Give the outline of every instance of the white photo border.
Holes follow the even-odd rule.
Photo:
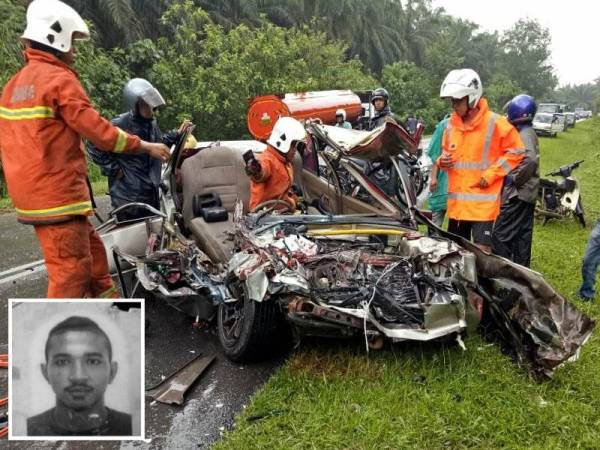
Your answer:
[[[8,406],[9,428],[8,440],[19,441],[135,441],[148,441],[145,436],[145,325],[145,298],[119,299],[47,299],[42,298],[32,299],[18,299],[12,298],[8,300],[8,350],[9,358],[8,381],[8,394],[9,402]],[[12,320],[13,304],[19,303],[128,303],[131,302],[140,302],[141,307],[140,330],[141,379],[140,386],[140,400],[141,404],[140,413],[140,435],[127,436],[17,436],[13,436],[12,405],[12,370],[13,364],[12,360],[13,356],[12,339]]]

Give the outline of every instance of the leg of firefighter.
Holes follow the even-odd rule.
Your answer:
[[[530,267],[533,232],[534,222],[535,204],[525,202],[521,201],[522,207],[522,213],[518,219],[520,226],[519,234],[513,245],[513,249],[514,261],[519,264],[526,267]]]
[[[87,217],[78,217],[62,223],[45,225],[35,225],[35,229],[44,257],[49,279],[47,298],[82,298],[89,293],[92,268],[92,260],[88,236]]]
[[[519,222],[521,205],[522,202],[516,197],[507,201],[501,206],[501,210],[499,215],[495,222],[492,237],[492,250],[494,254],[513,260],[514,256],[513,251],[513,245],[519,236],[520,226]]]
[[[92,261],[91,288],[91,296],[99,298],[120,298],[119,292],[114,283],[109,273],[108,261],[104,245],[100,237],[92,225],[88,220],[88,230],[91,253]]]

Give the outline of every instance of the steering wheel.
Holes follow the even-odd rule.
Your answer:
[[[249,212],[254,213],[264,208],[269,208],[274,209],[276,205],[280,205],[285,207],[284,213],[285,212],[292,214],[295,212],[295,207],[287,201],[279,199],[274,199],[272,200],[268,200],[257,205]]]

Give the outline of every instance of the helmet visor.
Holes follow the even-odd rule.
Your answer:
[[[153,88],[145,90],[140,96],[140,99],[144,101],[147,105],[151,107],[153,110],[161,106],[164,106],[166,103],[164,99],[157,89]]]

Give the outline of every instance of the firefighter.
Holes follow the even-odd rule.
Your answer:
[[[94,110],[72,66],[75,58],[74,40],[89,38],[89,28],[75,10],[58,0],[34,0],[27,9],[27,25],[22,37],[26,45],[26,64],[4,87],[0,101],[0,151],[9,194],[13,201],[19,222],[33,225],[43,253],[49,277],[48,294],[49,298],[118,297],[118,293],[109,275],[107,259],[103,244],[87,217],[93,213],[90,193],[87,183],[87,165],[82,143],[82,137],[90,140],[100,149],[114,152],[143,153],[166,162],[170,155],[165,145],[145,142],[112,125]]]
[[[352,129],[352,125],[346,119],[346,111],[343,109],[338,109],[336,112],[336,127],[341,127],[347,129]]]
[[[270,136],[267,141],[267,150],[260,155],[260,161],[250,159],[246,161],[246,172],[251,179],[250,208],[252,210],[262,203],[272,200],[280,200],[288,204],[290,210],[295,210],[297,199],[291,190],[293,182],[293,170],[292,163],[296,150],[301,151],[301,147],[305,144],[306,132],[302,124],[292,117],[281,117],[275,124]]]
[[[525,151],[517,130],[504,118],[490,111],[486,99],[482,97],[482,85],[478,74],[471,69],[460,69],[449,72],[441,86],[439,97],[449,99],[453,110],[442,139],[442,155],[436,160],[436,165],[448,173],[447,213],[449,220],[448,231],[474,242],[479,248],[489,253],[491,249],[493,224],[499,213],[501,201],[500,194],[502,189],[504,177],[519,164]]]
[[[102,151],[90,143],[87,148],[88,154],[93,161],[101,167],[103,175],[108,176],[108,181],[112,207],[117,208],[128,203],[136,202],[145,203],[159,210],[159,188],[162,162],[145,154],[119,154]],[[112,123],[128,133],[135,135],[148,142],[162,142],[169,147],[174,144],[178,136],[177,131],[172,131],[163,135],[158,126],[154,113],[157,108],[166,104],[159,91],[148,80],[136,78],[127,82],[123,90],[123,102],[126,112],[113,119]],[[144,217],[150,214],[146,209],[133,207],[119,212],[117,216],[119,220],[132,220]]]
[[[378,88],[373,91],[371,97],[371,103],[375,110],[375,114],[369,121],[367,125],[367,130],[372,130],[382,125],[386,122],[389,121],[397,123],[398,121],[388,105],[389,98],[389,94],[387,90],[383,88]]]
[[[509,259],[526,267],[530,265],[535,206],[540,183],[539,172],[539,147],[537,135],[532,127],[532,122],[537,110],[536,102],[531,96],[522,94],[513,98],[507,105],[507,120],[516,127],[525,146],[526,152],[522,161],[505,179],[502,194],[502,204],[499,216],[494,225],[492,240],[494,253]]]

